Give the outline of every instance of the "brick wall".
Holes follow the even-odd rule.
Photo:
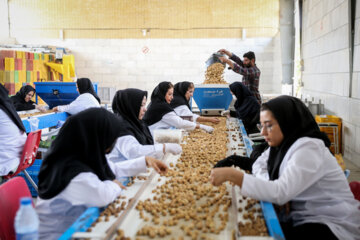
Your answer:
[[[353,66],[354,66],[353,73],[350,72],[349,39],[350,41],[349,28],[349,1],[345,0],[334,1],[322,0],[309,0],[304,1],[303,12],[303,28],[302,51],[304,62],[303,80],[304,86],[303,97],[317,101],[321,99],[325,106],[326,113],[336,115],[342,118],[343,122],[343,146],[345,157],[360,166],[360,82],[359,78],[360,66],[360,43],[359,39],[360,29],[360,5],[358,1],[356,8],[356,19],[355,48]],[[350,76],[352,73],[352,83]]]

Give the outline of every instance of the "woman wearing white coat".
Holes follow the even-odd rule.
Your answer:
[[[53,111],[58,112],[66,112],[72,115],[87,109],[90,108],[95,107],[99,108],[100,106],[100,99],[95,92],[91,81],[87,78],[79,78],[76,83],[77,89],[80,95],[74,101],[67,105],[63,105],[59,106],[53,108]]]
[[[40,221],[39,235],[40,239],[58,239],[75,220],[89,207],[103,207],[112,202],[121,194],[122,184],[115,179],[129,174],[134,175],[140,172],[144,172],[147,165],[152,165],[158,172],[165,173],[167,170],[166,165],[160,161],[155,162],[151,161],[149,162],[142,158],[142,168],[139,161],[135,161],[136,168],[131,167],[133,161],[127,161],[120,164],[115,164],[106,160],[105,154],[111,151],[116,139],[125,130],[118,124],[119,120],[117,116],[102,108],[92,108],[70,117],[66,121],[52,145],[43,161],[38,178],[39,178],[39,198],[37,199],[36,208]],[[128,163],[128,167],[123,165]]]
[[[27,136],[25,130],[25,128],[11,100],[8,96],[8,90],[0,83],[0,147],[0,184],[1,182],[1,176],[5,176],[16,171],[20,163],[20,159]]]
[[[261,132],[270,147],[254,163],[252,171],[253,176],[231,168],[221,168],[213,169],[209,180],[216,186],[226,181],[230,181],[241,187],[241,194],[256,199],[271,202],[280,205],[286,204],[288,211],[280,212],[279,216],[286,239],[360,239],[360,202],[355,200],[345,176],[335,158],[329,151],[330,141],[324,133],[320,132],[319,128],[310,112],[299,99],[287,96],[281,96],[263,104],[260,112]]]
[[[174,109],[170,105],[171,100],[172,102],[174,87],[170,82],[161,82],[153,91],[151,97],[151,101],[145,114],[144,119],[145,123],[148,125],[150,130],[152,134],[155,129],[168,129],[172,127],[179,128],[177,129],[193,130],[196,128],[200,128],[210,133],[214,130],[212,127],[192,122],[193,121],[184,120],[179,116],[175,113]]]
[[[200,116],[197,114],[192,113],[189,103],[190,99],[193,95],[194,91],[195,88],[193,83],[187,81],[183,81],[183,82],[176,83],[174,86],[174,91],[173,98],[170,104],[171,106],[174,110],[176,114],[182,117],[186,117],[191,116],[194,123],[195,122],[209,122],[214,123],[216,124],[220,122],[218,118],[212,117],[208,117]]]
[[[111,153],[107,155],[107,159],[116,162],[123,161],[129,159],[137,158],[141,156],[151,156],[157,158],[161,158],[164,153],[180,154],[182,151],[181,145],[172,143],[160,144],[154,144],[153,138],[148,128],[142,119],[146,111],[147,92],[138,89],[131,88],[117,91],[113,99],[112,106],[113,112],[123,120],[119,124],[126,128],[128,134],[122,136],[117,139],[115,146]]]

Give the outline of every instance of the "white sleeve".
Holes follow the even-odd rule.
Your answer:
[[[252,174],[258,178],[264,179],[265,180],[269,180],[269,176],[267,167],[267,163],[269,155],[270,148],[269,148],[261,154],[256,160],[252,166]]]
[[[61,112],[68,112],[69,108],[70,108],[70,104],[66,105],[63,105],[57,106],[58,111]]]
[[[243,185],[242,184],[241,194],[258,200],[267,201],[281,205],[286,203],[307,189],[321,178],[323,174],[324,164],[324,157],[320,147],[312,141],[310,142],[306,142],[297,147],[289,158],[287,165],[278,179],[273,181],[269,181],[252,176],[248,174],[244,174]]]
[[[72,115],[73,115],[82,111],[90,107],[100,107],[99,103],[97,101],[92,95],[88,93],[84,93],[79,96],[72,102],[68,105],[63,106],[59,106],[62,112],[66,112]]]
[[[145,157],[138,157],[140,158],[132,159],[128,159],[130,160],[115,163],[111,161],[107,160],[110,167],[118,179],[124,177],[136,176],[140,173],[142,173],[146,172],[146,162]]]
[[[193,112],[192,116],[193,114],[193,122],[196,122],[197,120],[200,116],[201,115],[195,114]]]
[[[184,120],[180,117],[173,111],[164,115],[161,120],[162,121],[170,125],[179,129],[192,130],[194,130],[196,127],[196,123],[186,120]]]
[[[197,122],[196,121],[199,116],[198,114],[194,114],[188,107],[189,106],[184,105],[182,105],[177,107],[173,110],[175,111],[177,115],[182,116],[192,116],[193,118],[193,122]]]
[[[60,193],[62,198],[66,199],[74,205],[85,205],[88,207],[102,207],[112,202],[119,196],[121,192],[121,188],[115,183],[109,180],[102,181],[93,173],[87,172],[78,174],[75,178],[74,177],[64,191]]]
[[[142,145],[138,142],[136,138],[130,135],[126,135],[118,138],[114,147],[114,148],[109,155],[108,153],[107,159],[112,161],[114,162],[118,162],[119,160],[118,159],[121,155],[127,159],[132,159],[137,158],[143,156],[148,156],[157,157],[162,156],[163,149],[163,145],[161,144],[147,145]]]

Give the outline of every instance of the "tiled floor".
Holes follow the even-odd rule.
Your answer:
[[[346,168],[350,170],[350,174],[348,180],[349,182],[354,181],[360,181],[360,168],[358,167],[350,161],[344,158]]]

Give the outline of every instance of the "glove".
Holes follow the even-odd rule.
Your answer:
[[[165,146],[165,151],[166,153],[170,153],[176,155],[180,154],[181,152],[182,154],[182,148],[179,144],[171,143],[166,143]]]
[[[252,166],[256,159],[251,159],[251,158],[233,155],[230,156],[217,162],[214,166],[214,168],[225,167],[229,167],[233,166],[238,167],[244,170],[252,171]]]
[[[235,162],[232,158],[228,157],[229,158],[226,158],[217,162],[214,166],[214,168],[227,167],[229,167],[233,166]]]
[[[200,128],[204,130],[209,133],[212,133],[214,129],[213,127],[201,124],[200,123]]]

